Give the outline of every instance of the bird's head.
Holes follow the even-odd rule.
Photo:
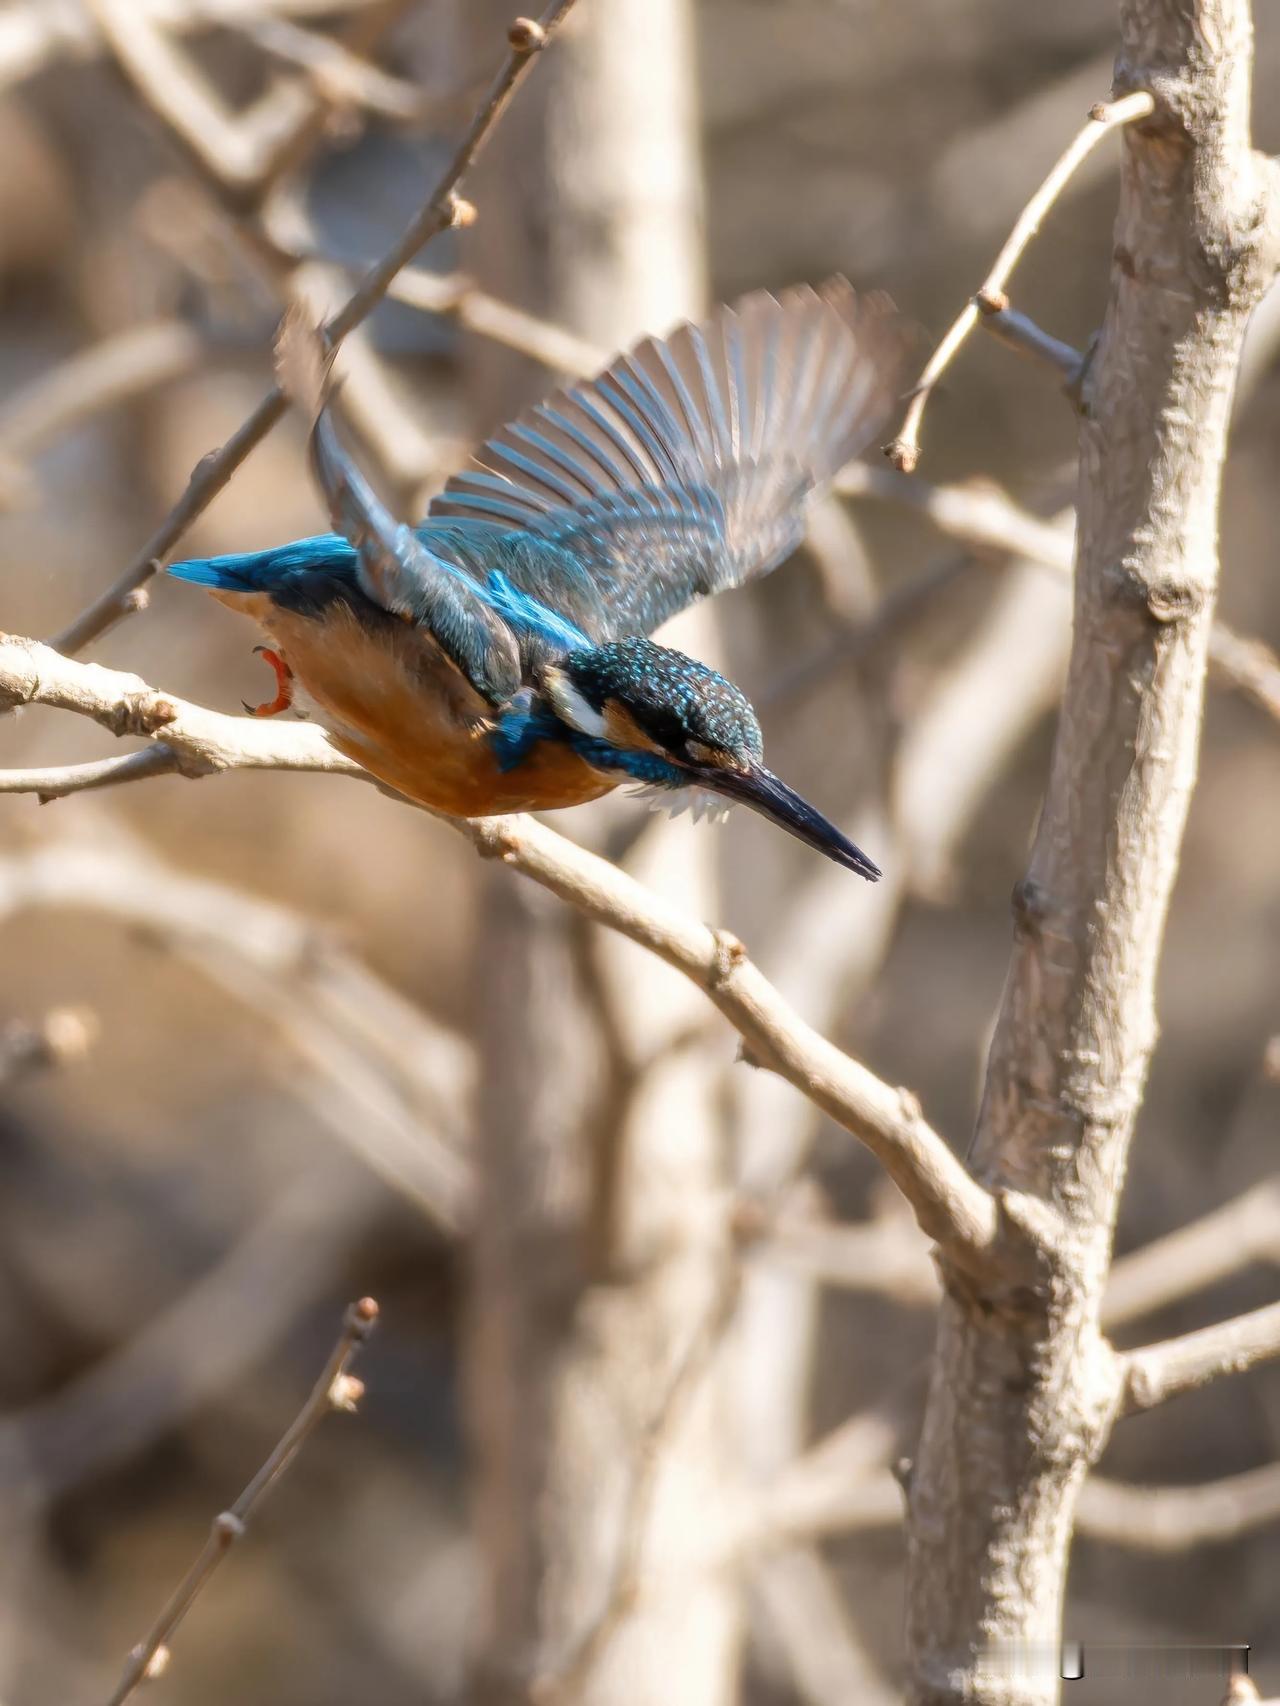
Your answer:
[[[882,873],[844,834],[765,767],[759,719],[741,691],[712,669],[686,655],[643,638],[631,638],[572,653],[544,671],[541,684],[545,698],[577,750],[596,768],[625,775],[646,788],[711,795],[724,804],[745,803],[832,860],[873,881]]]

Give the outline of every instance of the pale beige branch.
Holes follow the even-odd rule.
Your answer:
[[[263,50],[284,63],[309,72],[315,90],[330,105],[359,107],[396,122],[411,124],[422,122],[431,106],[423,91],[386,72],[334,38],[306,28],[286,18],[265,13],[257,17],[250,15],[238,22],[239,30]]]
[[[560,1658],[530,1679],[527,1693],[536,1706],[571,1706],[582,1697],[595,1668],[646,1587],[642,1574],[646,1535],[666,1447],[713,1365],[733,1317],[738,1295],[738,1273],[730,1252],[726,1250],[702,1319],[697,1321],[638,1443],[618,1543],[599,1610]]]
[[[132,0],[82,0],[131,85],[197,161],[205,174],[221,183],[229,193],[250,192],[260,183],[265,162],[251,132],[242,126],[196,63],[156,19]]]
[[[1185,1486],[1130,1485],[1094,1475],[1084,1483],[1077,1515],[1077,1531],[1091,1538],[1129,1549],[1177,1554],[1193,1547],[1230,1541],[1280,1520],[1280,1464],[1272,1464],[1215,1481]]]
[[[566,328],[537,317],[480,289],[463,274],[436,275],[416,269],[406,269],[392,281],[387,294],[393,299],[420,310],[453,318],[465,329],[539,361],[553,371],[586,378],[601,369],[610,354]]]
[[[994,483],[984,480],[935,486],[888,469],[854,462],[841,471],[834,488],[843,495],[892,502],[915,509],[948,536],[977,549],[1008,553],[1068,575],[1072,572],[1074,555],[1073,511],[1066,508],[1048,522],[1021,507]],[[1280,722],[1280,659],[1266,643],[1238,633],[1218,617],[1210,630],[1209,661],[1216,679],[1236,689]]]
[[[382,299],[396,276],[434,235],[471,215],[455,192],[527,70],[572,7],[574,0],[552,0],[537,23],[519,19],[511,26],[508,49],[467,130],[415,216],[385,255],[369,270],[350,297],[327,321],[324,335],[335,345],[363,322]],[[77,652],[110,628],[127,612],[129,598],[155,574],[181,537],[284,414],[288,405],[280,388],[273,386],[232,436],[197,465],[181,498],[117,580],[56,637],[55,643],[62,652]]]
[[[0,858],[0,922],[32,908],[87,910],[144,929],[149,938],[187,961],[235,1000],[257,1010],[307,1065],[284,1075],[286,1088],[309,1106],[323,1125],[385,1182],[448,1232],[458,1232],[470,1213],[471,1171],[463,1150],[462,1113],[471,1099],[472,1062],[459,1039],[415,1009],[314,922],[266,900],[168,866],[118,826],[99,825],[90,841],[56,841]]]
[[[939,1288],[937,1272],[926,1250],[900,1214],[886,1214],[859,1224],[843,1224],[785,1211],[757,1219],[749,1202],[737,1215],[737,1227],[746,1254],[753,1260],[780,1265],[829,1287],[881,1295],[907,1306],[932,1304],[937,1300]]]
[[[1243,1372],[1261,1363],[1280,1357],[1280,1303],[1275,1303],[1209,1327],[1125,1353],[1120,1360],[1123,1385],[1122,1411],[1127,1414],[1148,1410],[1180,1394],[1193,1391],[1222,1376]]]
[[[529,818],[446,820],[484,855],[501,859],[594,919],[651,951],[691,979],[741,1034],[754,1060],[785,1078],[874,1153],[912,1206],[922,1229],[964,1263],[990,1264],[995,1258],[998,1217],[995,1201],[973,1178],[926,1119],[912,1093],[891,1087],[818,1034],[793,1011],[728,933],[710,929],[648,891],[625,873]],[[0,710],[40,704],[88,716],[116,734],[158,739],[175,754],[175,769],[192,778],[236,767],[332,771],[372,782],[367,772],[333,748],[320,730],[308,724],[229,717],[163,694],[133,676],[66,658],[38,642],[10,636],[0,640]],[[41,772],[45,792],[50,773]]]
[[[1280,1520],[1280,1465],[1271,1464],[1212,1482],[1188,1485],[1133,1485],[1093,1474],[1084,1484],[1076,1514],[1075,1532],[1092,1540],[1136,1551],[1172,1554],[1202,1546],[1229,1542]],[[897,1476],[885,1465],[849,1479],[800,1471],[783,1476],[762,1501],[747,1541],[762,1552],[879,1529],[899,1528],[903,1518],[903,1491]]]
[[[882,1678],[853,1625],[839,1581],[814,1547],[792,1544],[756,1559],[750,1583],[764,1613],[768,1632],[785,1665],[787,1677],[799,1699],[809,1706],[898,1706],[902,1695]]]
[[[0,89],[35,75],[58,59],[84,60],[103,52],[105,45],[100,29],[86,7],[73,3],[52,4],[50,0],[15,0],[0,12]],[[246,18],[266,14],[301,18],[375,10],[381,0],[131,0],[133,7],[155,25],[176,32],[191,33],[217,25],[235,26]]]
[[[59,363],[50,372],[12,394],[0,408],[0,456],[17,460],[35,453],[90,417],[190,373],[207,352],[203,339],[194,329],[175,321],[158,321],[109,336]]]
[[[1102,1325],[1109,1331],[1200,1292],[1258,1261],[1280,1266],[1280,1178],[1272,1176],[1216,1210],[1119,1259],[1113,1264],[1103,1302]]]
[[[904,473],[912,473],[919,459],[921,422],[928,400],[941,377],[980,319],[1009,308],[1004,287],[1042,221],[1080,164],[1109,131],[1150,116],[1155,106],[1151,94],[1141,92],[1094,106],[1086,122],[1024,208],[981,286],[957,317],[927,363],[917,383],[899,434],[885,449],[893,466]]]

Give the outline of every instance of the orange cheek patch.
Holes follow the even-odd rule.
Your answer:
[[[670,756],[665,749],[641,728],[626,707],[616,700],[607,699],[602,710],[608,738],[614,745],[633,750],[644,750],[666,757]]]

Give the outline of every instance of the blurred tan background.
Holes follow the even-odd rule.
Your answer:
[[[191,1615],[156,1699],[293,1703],[448,1701],[464,1694],[486,1617],[466,1472],[466,1245],[441,1225],[436,1187],[474,1153],[474,1079],[493,1069],[493,1014],[518,1027],[493,874],[440,825],[340,779],[237,775],[193,785],[177,780],[0,811],[1,1019],[15,1030],[64,1007],[88,1014],[83,1059],[11,1069],[0,1106],[0,1698],[9,1706],[100,1700],[175,1579],[303,1398],[350,1296],[376,1294],[384,1322],[360,1364],[368,1393],[358,1416],[328,1420]],[[967,1142],[1009,941],[1008,911],[1045,775],[1069,606],[1051,572],[977,556],[891,504],[862,501],[825,514],[814,552],[724,606],[709,644],[759,707],[774,767],[831,814],[853,823],[888,879],[873,893],[740,815],[681,844],[714,867],[715,909],[804,1013],[891,1082],[910,1085],[959,1149]],[[42,6],[0,7],[0,541],[4,629],[54,632],[117,573],[179,493],[194,462],[231,432],[261,394],[278,300],[226,220],[84,29],[21,33]],[[844,272],[860,287],[883,287],[935,338],[982,276],[1024,199],[1109,83],[1115,23],[1107,1],[699,0],[684,83],[699,144],[680,287],[639,334],[710,298]],[[1165,1233],[1276,1173],[1280,1009],[1280,726],[1221,685],[1208,698],[1203,765],[1162,973],[1160,1043],[1120,1225],[1122,1251]],[[776,1133],[801,1214],[886,1226],[904,1277],[815,1290],[765,1250],[809,1297],[754,1308],[748,1361],[767,1386],[775,1354],[799,1393],[783,1432],[799,1447],[888,1405],[893,1457],[910,1451],[931,1332],[930,1270],[872,1161],[734,1058],[735,1038],[692,1007],[704,1080],[740,1180],[771,1179]],[[488,290],[599,343],[626,309],[582,291],[600,211],[587,140],[554,115],[592,110],[549,55],[469,185],[480,223],[429,248],[419,266],[474,271]],[[388,245],[467,117],[499,46],[506,8],[419,0],[383,30],[375,61],[419,99],[408,117],[347,106],[299,180],[326,253],[366,261]],[[1258,1679],[1280,1690],[1280,1538],[1266,1523],[1217,1543],[1155,1551],[1082,1535],[1074,1553],[1068,1627],[1085,1642],[1253,1641]],[[831,1642],[862,1700],[890,1699],[899,1664],[902,1541],[891,1520],[816,1543],[840,1622],[788,1624],[789,1589],[738,1559],[733,1582],[749,1607],[739,1695],[753,1702],[852,1697],[803,1662]],[[548,372],[480,348],[450,320],[392,303],[374,317],[369,351],[394,407],[379,453],[386,488],[417,504],[496,415],[552,383]],[[1042,371],[975,337],[929,410],[923,480],[992,479],[1046,518],[1070,500],[1074,419]],[[1280,1458],[1280,1372],[1273,1368],[1180,1401],[1120,1429],[1101,1471],[1131,1484],[1201,1484]],[[1223,613],[1240,631],[1280,645],[1275,548],[1280,329],[1263,324],[1225,486]],[[99,643],[93,656],[224,711],[268,691],[250,628],[190,588],[159,582],[150,609]],[[1016,301],[1058,336],[1084,347],[1104,308],[1115,183],[1113,142],[1076,179],[1017,274]],[[156,328],[169,378],[47,442],[14,430],[15,399],[61,361],[131,327]],[[272,436],[196,525],[180,555],[253,547],[324,527],[292,420]],[[229,26],[198,30],[187,44],[229,98],[245,103],[291,67],[257,35]],[[82,720],[30,713],[4,728],[5,765],[95,757],[112,743]],[[1263,1303],[1275,1294],[1265,1261],[1132,1329],[1136,1343]],[[643,807],[612,802],[556,820],[566,833],[645,861]],[[1280,148],[1280,19],[1261,7],[1255,125],[1260,146]],[[603,1067],[567,1007],[555,1015],[567,1103],[577,1062],[596,1093]],[[632,108],[670,114],[642,43],[631,57]],[[307,32],[346,28],[360,7],[276,6]]]

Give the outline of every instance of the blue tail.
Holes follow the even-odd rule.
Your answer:
[[[356,553],[350,544],[338,534],[327,534],[256,552],[231,554],[202,559],[193,559],[169,565],[166,572],[173,577],[199,586],[241,592],[274,592],[297,576],[321,572],[343,579],[353,579],[357,560]]]

